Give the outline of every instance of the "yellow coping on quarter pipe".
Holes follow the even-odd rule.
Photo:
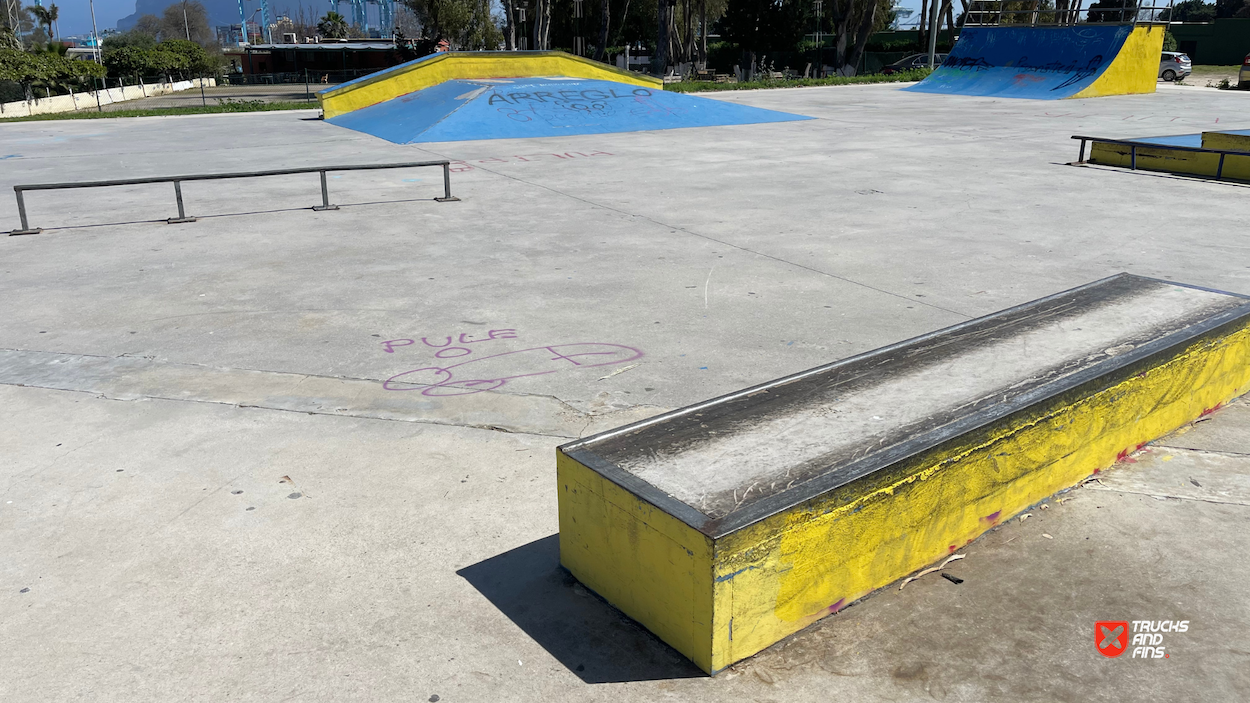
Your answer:
[[[1078,98],[1147,93],[1155,92],[1166,25],[1141,25],[1134,28],[1109,66],[1093,83],[1071,97]]]
[[[1222,179],[1250,180],[1250,153],[1244,155],[1226,155],[1221,171],[1219,154],[1170,149],[1166,146],[1137,146],[1136,151],[1136,168],[1141,170],[1160,171],[1211,177],[1216,177],[1218,171]],[[1093,141],[1088,163],[1131,168],[1132,164],[1132,148],[1127,145]],[[1204,133],[1203,138],[1203,148],[1245,148],[1241,146],[1233,147],[1211,147]]]
[[[712,674],[870,593],[965,546],[983,532],[1250,389],[1250,298],[1122,275],[870,353],[562,446],[557,453],[561,562],[575,577]]]
[[[612,81],[663,90],[663,82],[658,79],[627,71],[560,51],[532,51],[526,52],[495,51],[491,52],[445,52],[387,69],[318,93],[324,118],[328,119],[454,79],[528,78],[533,77],[569,77]]]

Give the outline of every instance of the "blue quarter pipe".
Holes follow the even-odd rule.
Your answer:
[[[328,122],[398,143],[416,143],[591,134],[805,120],[809,117],[616,82],[584,79],[531,78],[523,79],[450,80],[416,92],[330,118]]]
[[[965,27],[948,58],[922,82],[905,90],[917,92],[1038,99],[1055,99],[1071,97],[1093,84],[1119,54],[1133,29],[1132,25],[1086,26],[1060,27]]]

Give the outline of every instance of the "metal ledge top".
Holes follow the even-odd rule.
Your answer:
[[[717,537],[868,474],[1053,395],[1250,314],[1250,300],[1242,296],[1124,274],[1119,275],[897,344],[564,445],[561,451],[701,531]]]

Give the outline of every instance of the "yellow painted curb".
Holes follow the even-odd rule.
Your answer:
[[[328,119],[420,90],[449,80],[466,79],[518,78],[559,76],[611,81],[663,90],[663,82],[656,78],[618,69],[612,66],[560,51],[539,51],[519,52],[498,51],[494,52],[444,52],[393,67],[318,93],[324,118]]]
[[[1126,454],[1250,390],[1250,298],[1122,275],[930,335],[565,445],[556,452],[561,562],[577,579],[686,656],[704,671],[713,674],[906,575],[946,556],[1029,506],[1107,467]],[[1040,381],[1036,373],[987,394],[978,407],[937,408],[929,419],[903,425],[893,440],[874,447],[870,430],[855,455],[819,455],[820,433],[839,427],[871,426],[878,415],[838,419],[838,414],[877,412],[855,404],[858,394],[915,387],[911,402],[921,404],[942,385],[966,383],[949,371],[1012,333],[1032,352],[1045,340],[1079,360]],[[1134,318],[1152,317],[1121,337],[1097,337],[1081,325]],[[794,485],[771,485],[767,465],[783,469]],[[804,441],[816,447],[817,465],[799,457]],[[742,482],[729,486],[725,478],[745,466]],[[1184,311],[1155,326],[1161,310]],[[883,405],[882,417],[900,408]],[[1074,343],[1089,337],[1090,350]]]

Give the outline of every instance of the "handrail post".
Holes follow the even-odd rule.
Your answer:
[[[1131,170],[1136,170],[1137,164],[1137,153],[1136,146],[1132,145],[1130,148]]]
[[[195,222],[197,218],[191,217],[187,217],[185,213],[184,205],[181,188],[181,180],[173,180],[175,191],[178,213],[178,218],[169,218],[166,222],[171,224],[182,223]]]
[[[1082,164],[1086,163],[1085,162],[1086,139],[1081,139],[1079,156],[1078,163]]]
[[[442,164],[443,170],[444,192],[444,197],[439,198],[435,197],[435,201],[440,202],[444,202],[459,201],[460,199],[452,196],[450,186],[449,163]]]
[[[1222,178],[1222,172],[1225,160],[1226,153],[1221,152],[1217,168],[1216,179],[1218,180]]]
[[[33,229],[29,227],[27,215],[25,207],[23,191],[20,186],[14,186],[21,227],[19,230],[14,230],[9,233],[10,236],[17,235],[36,234],[42,231],[38,228]]]
[[[338,206],[330,204],[328,197],[328,189],[327,178],[325,169],[319,171],[320,177],[320,181],[322,200],[322,205],[311,208],[315,211],[339,210]]]

